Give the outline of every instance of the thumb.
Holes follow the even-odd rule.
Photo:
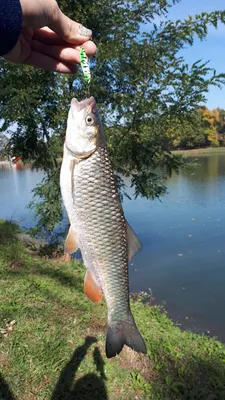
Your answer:
[[[56,33],[64,40],[69,43],[78,45],[90,40],[90,39],[92,35],[92,31],[91,30],[86,28],[82,25],[74,21],[69,18],[60,10],[58,6],[54,14],[53,18],[50,18],[50,22],[51,21],[48,25],[50,29],[51,29]]]

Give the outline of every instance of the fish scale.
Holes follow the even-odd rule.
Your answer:
[[[84,284],[84,291],[91,301],[97,302],[101,301],[103,291],[106,300],[108,313],[108,323],[106,343],[106,354],[109,358],[119,354],[125,344],[129,346],[136,351],[146,353],[146,347],[142,337],[137,328],[130,309],[129,298],[128,262],[141,247],[141,244],[135,233],[127,222],[124,216],[113,170],[110,160],[100,118],[95,99],[92,97],[79,102],[75,99],[72,99],[68,117],[63,159],[60,176],[60,186],[63,199],[71,225],[65,243],[65,253],[71,254],[80,248],[87,271]]]
[[[81,161],[76,167],[74,173],[74,185],[75,189],[73,194],[74,208],[74,217],[75,225],[79,226],[78,240],[85,264],[88,269],[92,270],[99,281],[104,293],[108,307],[113,311],[109,313],[109,320],[111,324],[115,321],[127,319],[129,312],[128,271],[127,245],[125,221],[113,172],[111,163],[108,156],[108,149],[104,146],[100,146],[92,156],[87,159]],[[121,292],[121,284],[126,289]]]

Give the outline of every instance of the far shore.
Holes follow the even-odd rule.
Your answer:
[[[181,150],[171,150],[171,153],[177,155],[182,155],[188,157],[194,156],[193,157],[204,155],[219,154],[225,154],[225,147],[208,147],[206,148],[189,149]],[[10,168],[12,167],[12,163],[10,161],[6,160],[0,160],[0,168]],[[24,168],[32,166],[30,165],[32,164],[28,163],[23,165]],[[62,161],[62,158],[58,158],[57,161],[60,162]],[[16,166],[16,165],[17,164],[13,165]]]
[[[219,154],[224,153],[225,155],[225,147],[220,147],[212,148],[214,147],[209,147],[207,148],[190,149],[186,150],[176,150],[172,151],[173,154],[189,156],[210,155],[211,154]]]

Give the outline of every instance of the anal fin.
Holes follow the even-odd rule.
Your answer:
[[[93,273],[89,271],[87,271],[84,280],[84,292],[87,297],[93,302],[97,302],[95,303],[101,302],[102,296],[102,292],[101,288],[97,282]]]
[[[65,243],[64,247],[64,251],[66,254],[70,254],[74,253],[78,250],[78,246],[77,237],[75,230],[70,226],[70,227]]]

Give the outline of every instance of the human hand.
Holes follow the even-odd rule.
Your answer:
[[[15,46],[4,58],[11,62],[31,65],[45,70],[63,73],[74,73],[78,70],[75,64],[79,64],[80,60],[79,49],[82,44],[88,56],[96,54],[96,45],[90,40],[92,32],[63,14],[55,0],[20,0],[23,17],[23,28],[20,36]]]

